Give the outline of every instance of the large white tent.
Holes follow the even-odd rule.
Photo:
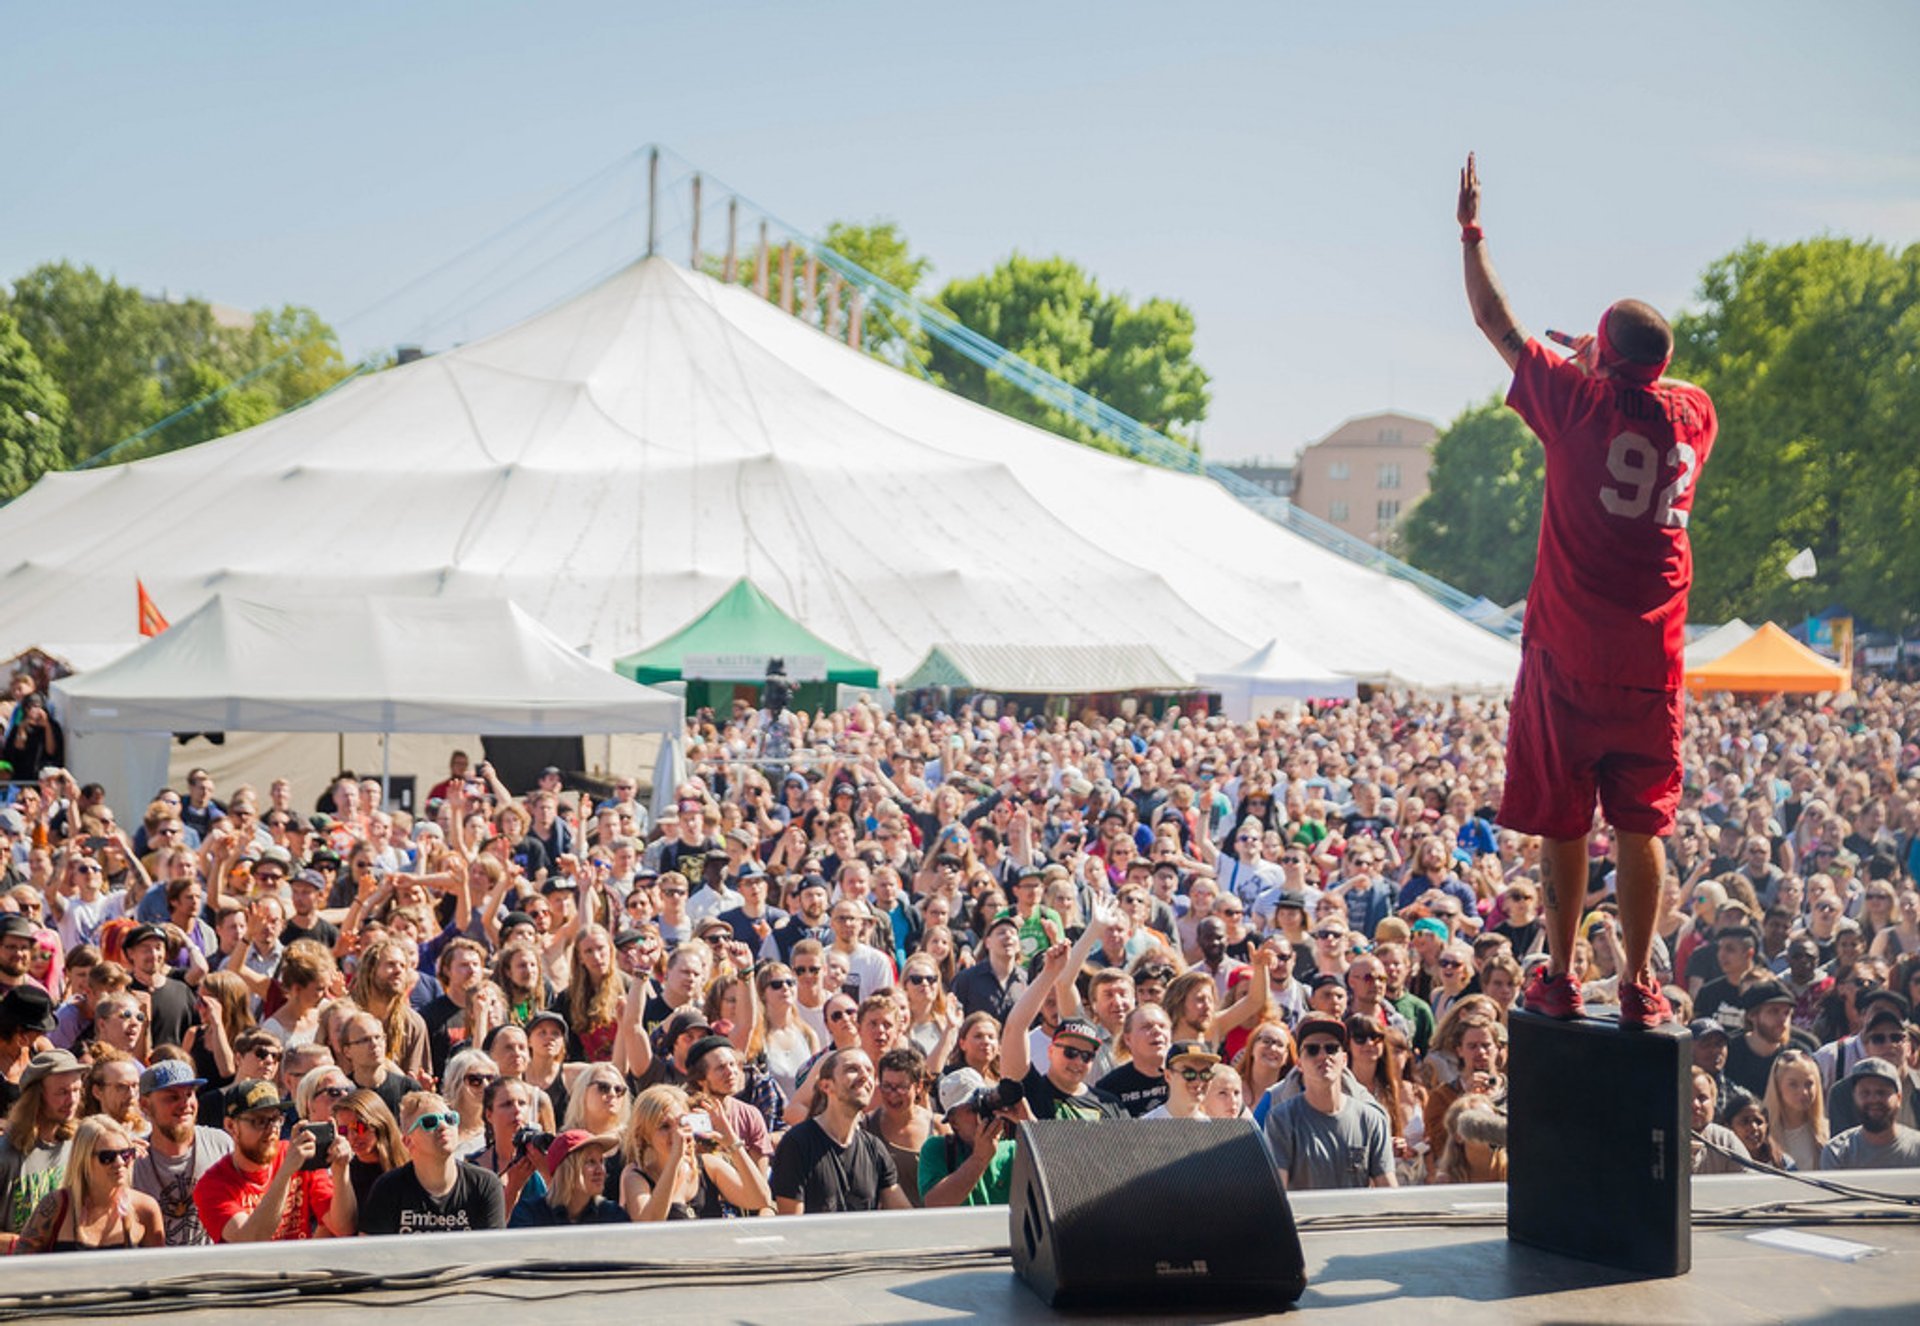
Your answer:
[[[166,781],[172,734],[197,732],[446,733],[521,736],[654,733],[673,739],[684,721],[681,699],[625,679],[588,661],[510,601],[479,599],[340,598],[253,600],[222,592],[163,633],[104,667],[53,683],[53,707],[67,730],[74,764],[108,787],[110,805],[137,805]]]
[[[165,456],[96,471],[48,475],[0,516],[0,654],[46,639],[111,642],[132,636],[134,578],[176,619],[221,590],[264,599],[323,592],[512,599],[596,660],[607,660],[679,628],[745,575],[807,628],[900,677],[938,641],[1039,646],[1151,643],[1183,673],[1223,667],[1283,631],[1320,668],[1357,678],[1446,688],[1503,689],[1517,668],[1517,647],[1449,612],[1406,584],[1349,562],[1260,517],[1210,481],[1102,454],[991,412],[842,345],[745,290],[651,258],[557,308],[483,341],[365,378],[260,427]]]
[[[1236,665],[1217,672],[1201,672],[1195,679],[1201,688],[1220,693],[1223,714],[1231,720],[1244,722],[1305,700],[1353,697],[1358,690],[1354,678],[1330,672],[1276,637]]]

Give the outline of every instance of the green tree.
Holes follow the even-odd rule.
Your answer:
[[[1407,514],[1396,530],[1397,551],[1414,565],[1468,592],[1504,605],[1525,595],[1533,571],[1543,491],[1543,451],[1521,418],[1495,397],[1466,410],[1441,433],[1434,446],[1429,491]]]
[[[65,459],[60,436],[69,415],[66,398],[10,315],[0,311],[0,501],[10,500],[26,490],[44,472],[61,467]]]
[[[1125,295],[1104,293],[1092,276],[1066,258],[1031,259],[1017,254],[985,274],[948,283],[937,301],[967,327],[1110,406],[1182,442],[1181,426],[1202,420],[1209,401],[1206,372],[1193,360],[1193,317],[1185,305],[1155,297],[1135,306]],[[1075,420],[937,341],[929,362],[941,381],[959,394],[1055,432],[1115,451],[1121,450]]]
[[[1691,527],[1696,563],[1693,615],[1709,620],[1733,615],[1791,617],[1836,601],[1883,627],[1908,625],[1920,607],[1912,588],[1920,582],[1920,398],[1920,245],[1899,253],[1876,243],[1828,237],[1781,246],[1750,244],[1710,266],[1701,281],[1698,308],[1676,320],[1676,373],[1704,386],[1714,399],[1721,429],[1698,488]],[[1812,547],[1822,569],[1816,579],[1795,583],[1783,573],[1786,561],[1801,547]]]
[[[828,224],[823,245],[908,295],[919,296],[921,285],[932,265],[929,259],[914,252],[894,221],[876,220],[865,224],[837,221]],[[867,352],[905,369],[925,369],[929,358],[928,339],[922,328],[877,301],[868,300],[863,307],[861,341]]]
[[[62,436],[62,464],[83,463],[215,390],[238,383],[234,391],[174,422],[119,454],[124,460],[172,449],[255,424],[318,394],[348,373],[332,329],[310,310],[294,306],[260,312],[244,326],[223,325],[203,299],[156,299],[87,267],[61,262],[44,264],[23,276],[0,299],[0,311],[9,311],[67,400],[70,415]]]

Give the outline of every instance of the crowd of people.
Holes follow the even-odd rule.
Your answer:
[[[313,814],[284,780],[221,792],[203,769],[141,806],[118,806],[56,762],[13,784],[0,823],[0,1242],[17,1252],[1004,1203],[1018,1122],[1030,1119],[1250,1119],[1292,1189],[1502,1180],[1506,1171],[1507,1021],[1543,951],[1537,843],[1492,822],[1503,782],[1505,703],[1378,696],[1241,725],[1206,716],[1019,720],[982,713],[703,713],[688,725],[688,776],[654,824],[632,778],[572,788],[556,768],[517,791],[460,752],[415,817],[384,802],[379,781],[342,775]],[[1913,1102],[1920,1083],[1920,686],[1866,680],[1843,708],[1800,699],[1696,702],[1686,716],[1686,791],[1668,855],[1655,968],[1692,1036],[1695,1169],[1920,1166]],[[1595,836],[1574,971],[1591,1006],[1615,998],[1620,948],[1611,843]],[[6,719],[40,757],[59,758],[58,735],[27,685]]]

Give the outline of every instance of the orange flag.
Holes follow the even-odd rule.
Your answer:
[[[138,630],[143,637],[153,637],[166,630],[169,624],[153,602],[142,582],[136,579],[138,594]]]

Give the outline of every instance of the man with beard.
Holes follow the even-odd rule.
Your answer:
[[[65,1049],[35,1053],[19,1080],[20,1095],[6,1117],[6,1136],[0,1139],[0,1253],[9,1252],[41,1199],[63,1182],[83,1094],[84,1065]]]
[[[1834,1137],[1821,1152],[1820,1163],[1821,1170],[1920,1167],[1920,1131],[1897,1123],[1902,1083],[1896,1067],[1882,1058],[1863,1058],[1848,1077],[1860,1124]]]
[[[195,1186],[215,1164],[233,1151],[233,1139],[222,1130],[197,1125],[199,1102],[196,1088],[205,1085],[188,1062],[165,1059],[146,1070],[139,1079],[139,1106],[151,1125],[146,1150],[133,1164],[132,1187],[153,1197],[162,1209],[167,1246],[209,1245],[213,1241],[202,1225],[192,1196]]]
[[[773,1158],[770,1185],[778,1214],[784,1215],[908,1208],[910,1204],[899,1184],[895,1163],[882,1140],[859,1126],[874,1096],[878,1076],[872,1060],[859,1048],[835,1051],[819,1069],[819,1088],[827,1103],[821,1113],[785,1131]]]
[[[349,995],[360,1008],[372,1016],[389,1035],[386,1053],[393,1063],[410,1076],[417,1076],[427,1070],[429,1049],[428,1027],[420,1014],[406,1005],[414,980],[414,964],[410,961],[402,941],[390,938],[379,941],[362,955]],[[399,1018],[397,1039],[391,1034],[396,1025],[393,1013],[396,1000],[403,1006]]]
[[[226,1105],[226,1129],[234,1144],[233,1152],[213,1165],[194,1187],[193,1198],[201,1224],[215,1244],[310,1239],[322,1223],[334,1237],[351,1237],[356,1227],[356,1203],[347,1168],[353,1156],[344,1137],[336,1132],[327,1168],[305,1169],[319,1142],[310,1124],[298,1124],[290,1140],[280,1139],[285,1104],[271,1082],[243,1079],[230,1088]]]

